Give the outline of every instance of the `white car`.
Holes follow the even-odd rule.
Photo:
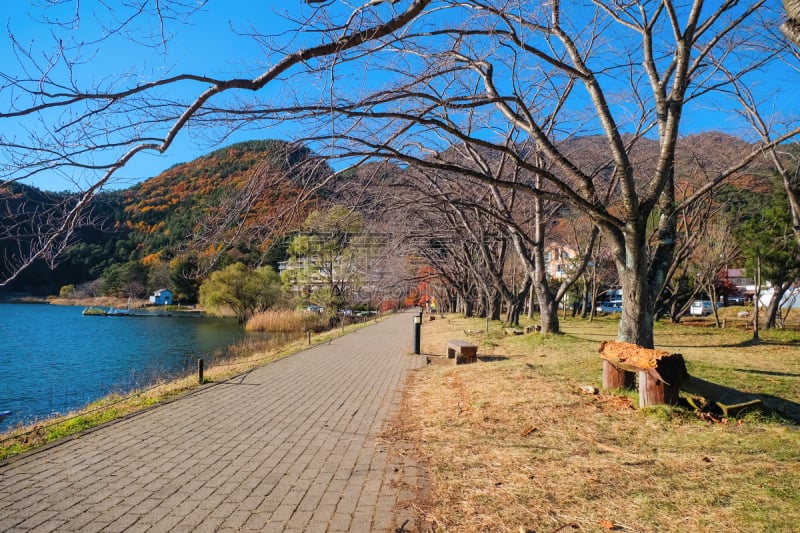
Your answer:
[[[695,300],[690,307],[690,315],[695,316],[701,316],[710,315],[713,311],[713,305],[711,301],[707,300]]]
[[[596,311],[604,313],[622,313],[622,300],[611,300],[607,301],[600,302],[597,306]]]

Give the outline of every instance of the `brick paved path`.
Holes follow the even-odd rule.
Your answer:
[[[421,357],[410,355],[412,340],[412,314],[400,314],[369,327],[250,372],[227,383],[211,386],[171,403],[0,465],[0,531],[246,531],[329,532],[410,530],[412,516],[401,500],[413,498],[418,472],[411,457],[390,453],[388,443],[377,438],[397,408],[407,370],[425,363]]]

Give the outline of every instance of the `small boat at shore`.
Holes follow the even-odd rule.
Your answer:
[[[13,412],[9,410],[2,410],[4,411],[0,411],[0,421],[1,421],[5,418],[13,414]]]

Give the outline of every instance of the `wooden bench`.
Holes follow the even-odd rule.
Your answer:
[[[637,372],[639,379],[640,407],[662,403],[673,404],[677,402],[680,390],[701,397],[715,405],[721,410],[724,416],[734,416],[746,410],[761,407],[761,400],[753,395],[720,385],[692,376],[688,372],[682,355],[659,350],[641,348],[632,344],[616,341],[606,341],[601,343],[600,352],[603,363],[603,388],[610,389],[632,385]],[[699,402],[690,397],[688,401],[694,408],[700,408]]]
[[[675,404],[678,399],[681,380],[687,373],[683,356],[665,351],[643,348],[633,344],[613,340],[602,342],[599,350],[603,363],[603,385],[604,389],[629,388],[633,386],[637,373],[639,378],[639,402],[641,407],[660,404]]]
[[[461,340],[450,340],[446,342],[447,358],[449,359],[455,359],[455,364],[462,364],[473,363],[477,361],[477,345]]]

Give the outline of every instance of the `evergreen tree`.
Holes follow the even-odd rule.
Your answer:
[[[760,264],[761,278],[771,283],[774,290],[772,298],[767,308],[766,329],[778,326],[780,302],[786,292],[800,276],[800,246],[794,236],[791,224],[791,217],[785,196],[780,194],[771,195],[753,195],[750,199],[749,214],[739,227],[739,236],[740,246],[747,262],[747,270],[753,276]]]

